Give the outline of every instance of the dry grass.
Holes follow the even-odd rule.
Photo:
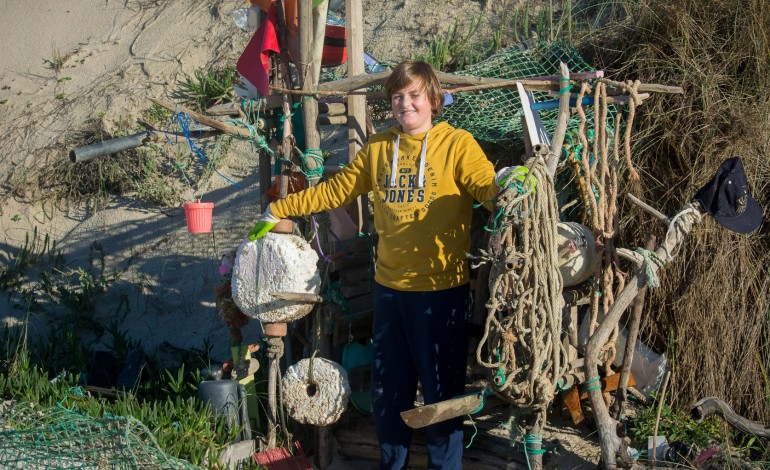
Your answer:
[[[683,87],[685,95],[660,95],[644,105],[644,114],[637,117],[637,141],[635,158],[643,172],[641,181],[626,188],[668,214],[674,214],[712,176],[725,157],[742,156],[754,195],[764,208],[770,207],[770,34],[770,11],[761,0],[642,0],[624,5],[628,18],[612,22],[588,38],[585,54],[612,76]],[[770,423],[770,226],[766,218],[758,231],[748,236],[734,235],[709,218],[694,231],[673,263],[662,270],[662,287],[656,290],[648,302],[643,329],[647,341],[668,354],[673,370],[671,393],[674,405],[686,407],[699,397],[716,396],[727,400],[739,413],[751,419]],[[660,237],[664,229],[636,208],[625,206],[624,246],[641,246],[650,230]]]

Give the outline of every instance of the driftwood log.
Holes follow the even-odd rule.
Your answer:
[[[690,412],[695,421],[699,422],[711,415],[718,415],[725,419],[728,423],[736,429],[746,434],[752,435],[766,439],[770,439],[770,426],[755,422],[742,417],[735,412],[727,403],[720,399],[715,397],[707,397],[696,402]]]
[[[587,380],[598,377],[599,351],[606,344],[612,331],[619,321],[621,316],[636,297],[638,293],[647,283],[647,274],[645,269],[639,269],[618,296],[610,309],[588,341],[585,354],[585,367]],[[602,459],[604,469],[613,470],[617,469],[616,456],[622,440],[617,435],[617,422],[610,415],[600,389],[589,390],[589,397],[599,434]],[[673,219],[665,238],[655,253],[660,260],[668,260],[685,237],[700,220],[701,213],[695,204],[688,203]],[[659,265],[652,263],[651,270],[656,273],[659,269]]]
[[[179,105],[163,100],[150,97],[149,100],[156,104],[165,108],[170,111],[175,112],[177,111],[186,113],[192,119],[197,122],[221,131],[228,134],[234,135],[248,139],[252,137],[250,131],[245,128],[233,126],[220,121],[198,113]]]

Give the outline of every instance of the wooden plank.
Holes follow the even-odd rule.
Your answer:
[[[529,138],[533,147],[537,144],[545,144],[550,146],[550,138],[545,130],[539,114],[532,111],[533,96],[531,92],[525,91],[524,86],[518,83],[517,88],[521,102],[522,109]]]

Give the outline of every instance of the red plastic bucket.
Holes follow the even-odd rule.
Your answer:
[[[202,202],[198,201],[184,204],[184,206],[188,232],[193,233],[207,233],[211,232],[212,218],[214,203],[210,202]]]

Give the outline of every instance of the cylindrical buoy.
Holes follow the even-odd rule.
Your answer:
[[[202,402],[209,404],[216,417],[225,417],[227,424],[231,429],[239,426],[239,415],[238,382],[234,380],[207,380],[201,382],[198,387],[199,397]]]
[[[590,229],[582,224],[571,222],[559,222],[557,226],[557,240],[559,260],[559,269],[565,287],[575,286],[585,281],[593,274],[598,258],[596,254],[595,240]]]
[[[290,417],[300,423],[324,426],[332,424],[338,420],[346,408],[350,394],[350,388],[346,371],[343,367],[327,358],[314,358],[304,359],[288,368],[281,382],[283,402]]]

